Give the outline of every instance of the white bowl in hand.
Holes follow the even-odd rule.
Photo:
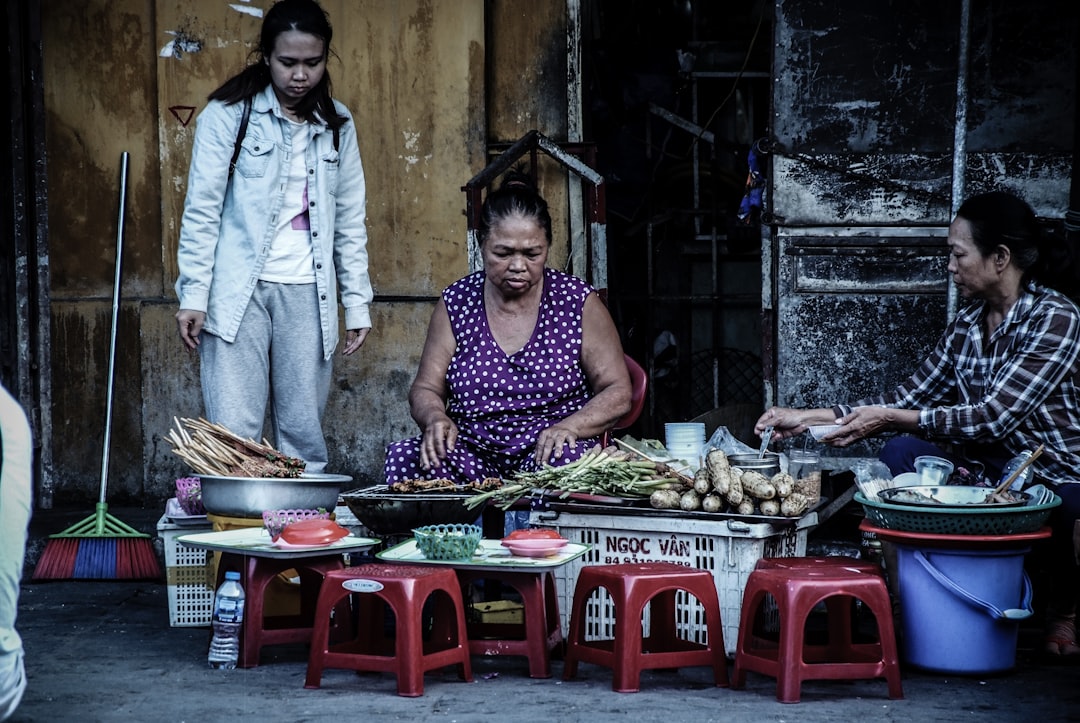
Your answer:
[[[841,428],[842,425],[832,424],[834,425],[813,425],[808,427],[808,431],[814,439],[819,441],[826,436]]]

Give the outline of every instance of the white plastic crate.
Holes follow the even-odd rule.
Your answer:
[[[158,535],[164,544],[170,620],[170,627],[193,627],[210,625],[214,595],[212,553],[177,543],[177,537],[185,534],[212,531],[212,525],[208,522],[204,525],[177,525],[168,521],[167,517],[163,515],[157,525]]]
[[[665,561],[706,570],[712,573],[718,590],[726,653],[733,656],[737,644],[743,593],[749,574],[762,557],[796,557],[805,555],[808,531],[817,525],[817,513],[811,512],[792,524],[752,523],[733,518],[711,519],[623,514],[585,514],[549,511],[533,511],[530,522],[533,526],[554,528],[570,541],[592,545],[585,555],[559,568],[555,572],[563,629],[567,630],[578,572],[585,565],[632,563]],[[586,640],[614,638],[614,610],[609,596],[602,588],[586,606]],[[703,608],[693,597],[681,592],[676,597],[676,622],[679,635],[702,644],[707,638]]]

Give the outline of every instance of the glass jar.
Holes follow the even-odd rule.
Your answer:
[[[806,496],[811,507],[820,500],[821,492],[821,464],[820,455],[817,450],[803,449],[794,449],[789,452],[789,473],[795,482],[794,489]]]

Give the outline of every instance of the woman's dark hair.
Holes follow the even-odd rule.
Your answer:
[[[1072,258],[1066,245],[1045,233],[1030,205],[1015,195],[1004,191],[992,191],[970,197],[958,208],[957,215],[969,222],[974,243],[984,257],[992,254],[999,245],[1009,249],[1014,262],[1023,273],[1022,282],[1034,281],[1071,295],[1076,283],[1072,269]]]
[[[505,219],[515,215],[533,219],[543,228],[548,245],[552,243],[552,223],[547,203],[540,194],[531,176],[518,170],[514,170],[507,173],[499,188],[488,193],[481,210],[478,232],[478,239],[480,246],[485,243],[493,226]]]
[[[272,82],[267,60],[272,54],[279,35],[288,31],[294,30],[315,36],[324,41],[324,56],[328,59],[331,53],[332,28],[326,11],[314,0],[280,0],[272,5],[263,20],[258,47],[252,51],[252,59],[248,66],[209,95],[209,100],[217,100],[231,104],[250,98],[264,89]],[[339,115],[332,101],[330,76],[327,69],[318,84],[314,87],[290,109],[299,116],[310,122],[317,122],[317,116],[322,118],[330,129],[340,128],[347,119]]]

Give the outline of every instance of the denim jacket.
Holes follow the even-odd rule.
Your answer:
[[[249,123],[232,179],[228,173],[244,105],[212,101],[198,115],[178,248],[178,278],[175,286],[180,308],[207,312],[204,331],[233,342],[269,251],[284,198],[284,176],[290,164],[291,132],[271,86],[254,96]],[[350,119],[339,131],[339,148],[335,152],[332,132],[324,124],[307,124],[313,135],[305,156],[309,175],[309,216],[325,358],[330,359],[339,339],[337,303],[339,286],[347,329],[369,328],[372,291],[368,270],[365,182],[354,123],[348,110],[335,100],[337,111]]]

